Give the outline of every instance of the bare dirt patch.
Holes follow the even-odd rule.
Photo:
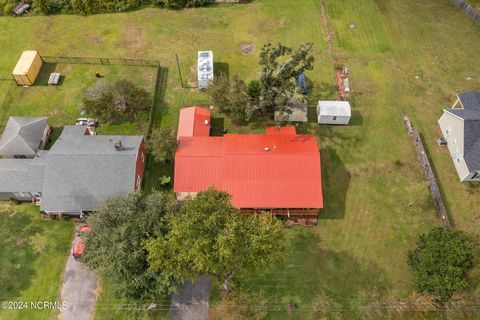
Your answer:
[[[249,54],[253,52],[256,48],[256,45],[253,43],[246,43],[241,45],[240,50],[243,54]]]
[[[144,33],[142,29],[138,25],[134,24],[130,24],[126,26],[124,31],[123,42],[125,45],[133,55],[137,55],[139,53],[145,48]]]

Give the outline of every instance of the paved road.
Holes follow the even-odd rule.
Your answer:
[[[60,320],[88,320],[93,319],[96,296],[97,282],[97,278],[96,274],[86,267],[86,265],[74,259],[72,255],[70,254],[66,265],[61,293],[61,300],[67,302],[67,308],[61,311],[58,318]]]
[[[172,296],[171,307],[170,306],[172,320],[207,320],[208,316],[209,296],[211,284],[211,277],[203,276],[198,278],[196,282],[188,281],[184,284],[183,288],[177,293]]]

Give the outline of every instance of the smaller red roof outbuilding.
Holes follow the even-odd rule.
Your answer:
[[[177,133],[177,140],[181,137],[204,136],[209,136],[210,130],[210,110],[205,108],[196,106],[184,108],[180,110],[180,115]]]

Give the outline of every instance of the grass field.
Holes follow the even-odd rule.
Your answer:
[[[41,301],[60,301],[59,295],[62,273],[69,253],[70,245],[73,235],[73,223],[69,221],[41,221],[38,207],[30,205],[15,206],[8,202],[0,203],[0,296],[2,301],[18,301],[22,302]],[[55,319],[58,310],[41,310],[25,309],[23,310],[0,310],[0,319]]]
[[[257,76],[258,49],[265,42],[272,41],[294,46],[305,41],[315,42],[315,71],[307,73],[315,85],[309,97],[312,107],[319,98],[335,99],[332,62],[345,63],[352,69],[353,119],[349,127],[327,127],[309,123],[299,127],[299,132],[316,134],[320,143],[325,204],[318,226],[314,228],[294,228],[288,230],[288,252],[283,263],[266,276],[253,277],[239,288],[240,299],[227,299],[214,292],[211,303],[211,319],[318,319],[325,308],[338,318],[400,318],[399,314],[385,314],[385,309],[371,302],[386,301],[416,301],[405,256],[408,249],[412,247],[417,234],[436,225],[435,213],[411,143],[401,120],[401,113],[406,111],[423,136],[437,173],[451,218],[457,228],[478,234],[480,207],[477,185],[459,183],[447,151],[436,146],[435,139],[440,136],[437,122],[443,108],[451,105],[457,92],[480,87],[480,64],[476,63],[480,49],[480,27],[447,0],[428,1],[360,0],[324,0],[332,41],[333,57],[329,53],[320,0],[272,0],[256,0],[249,4],[176,11],[149,9],[131,13],[79,17],[73,16],[31,17],[23,19],[0,18],[0,39],[7,49],[0,52],[0,78],[7,78],[22,49],[35,48],[44,54],[58,55],[126,57],[160,60],[168,78],[162,100],[160,113],[155,126],[176,126],[179,108],[185,104],[209,104],[207,97],[193,89],[181,89],[174,54],[178,54],[185,83],[194,78],[196,50],[214,50],[215,61],[230,72],[251,80]],[[97,319],[121,318],[122,310],[111,311],[112,298],[105,289],[99,297]],[[261,132],[264,125],[234,126],[225,118],[225,127],[231,132]],[[480,272],[476,269],[472,277],[472,293],[475,297],[480,287]],[[435,318],[437,314],[403,313],[405,319]],[[255,44],[257,49],[250,54],[242,54],[239,47],[246,43]],[[0,80],[0,102],[9,82]],[[286,313],[289,302],[296,307],[292,315]],[[162,175],[156,170],[146,172],[153,177]],[[156,178],[150,178],[149,186],[155,185]],[[465,313],[460,318],[476,317]],[[124,302],[115,300],[116,307]]]

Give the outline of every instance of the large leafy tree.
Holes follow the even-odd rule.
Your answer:
[[[127,197],[107,200],[98,207],[97,211],[88,217],[87,222],[92,229],[90,233],[85,234],[85,252],[82,259],[86,264],[102,276],[107,277],[112,284],[113,290],[117,296],[132,299],[151,299],[160,297],[168,292],[177,285],[172,279],[160,271],[152,271],[147,262],[147,252],[143,245],[144,241],[159,234],[163,234],[168,230],[162,218],[172,209],[173,201],[170,194],[155,192],[147,196],[140,193],[132,193]]]
[[[153,131],[148,143],[149,145],[149,152],[154,158],[157,162],[165,161],[169,161],[174,159],[175,152],[177,145],[177,134],[175,129],[165,127],[161,127],[160,129]]]
[[[248,88],[244,81],[237,75],[233,76],[231,80],[225,74],[221,74],[213,79],[213,83],[208,87],[208,92],[215,106],[222,112],[230,116],[234,122],[243,123],[249,119],[251,115],[249,111],[252,106],[252,101],[249,94]]]
[[[115,81],[113,84],[105,80],[101,80],[97,82],[92,86],[86,90],[83,99],[83,104],[87,114],[97,117],[104,121],[112,121],[136,118],[138,114],[147,110],[150,102],[150,97],[147,91],[128,80],[122,80]]]
[[[286,105],[293,96],[295,92],[295,85],[294,81],[295,77],[307,70],[313,70],[314,57],[311,52],[314,44],[308,43],[301,44],[296,50],[278,43],[275,47],[270,43],[263,45],[260,54],[260,64],[261,68],[260,83],[259,109],[265,113],[274,113],[276,110],[280,115],[290,112]]]
[[[418,237],[415,249],[408,252],[408,263],[414,271],[414,285],[416,290],[420,293],[429,295],[439,302],[444,302],[451,298],[454,293],[463,291],[468,288],[467,274],[476,264],[477,249],[473,241],[468,235],[461,231],[442,228],[436,228],[427,233],[422,234]]]
[[[226,280],[232,283],[239,281],[246,275],[260,273],[270,268],[273,264],[281,259],[284,240],[283,225],[275,218],[268,214],[243,216],[231,205],[230,197],[227,193],[211,189],[198,193],[196,197],[185,201],[178,213],[168,215],[166,219],[169,225],[170,231],[166,234],[146,242],[146,247],[149,253],[148,260],[153,270],[165,272],[177,280],[194,279],[200,275],[208,274],[218,281],[222,282]]]

